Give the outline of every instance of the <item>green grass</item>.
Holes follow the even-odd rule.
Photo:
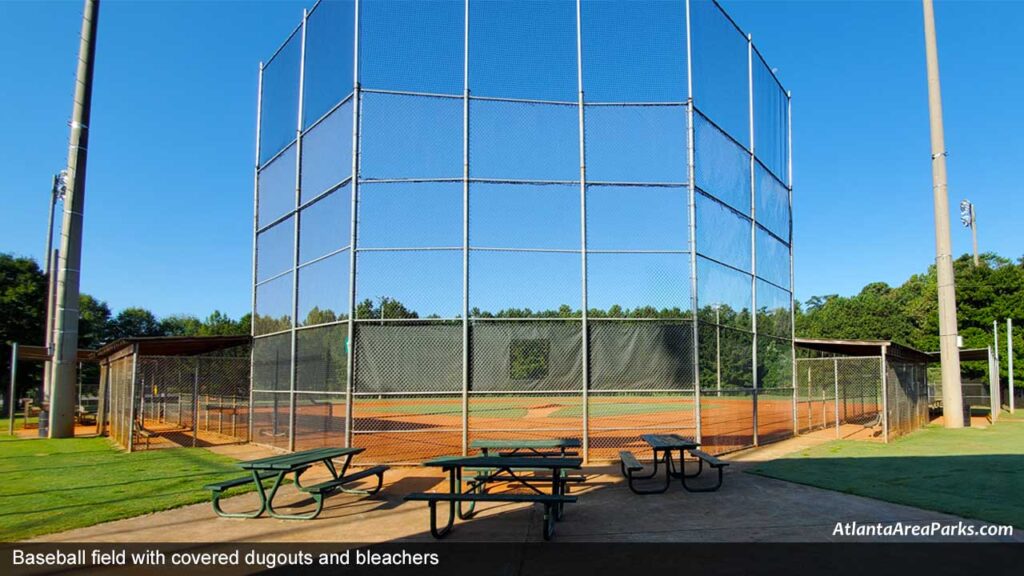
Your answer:
[[[9,418],[0,418],[0,436],[7,436],[9,428],[10,420]],[[24,429],[24,425],[25,421],[21,415],[16,414],[15,419],[15,431]],[[31,416],[28,420],[28,424],[38,424],[38,416]]]
[[[997,424],[984,429],[972,428],[953,430],[932,426],[886,444],[862,441],[836,441],[821,445],[761,465],[750,471],[756,474],[856,495],[1003,524],[1024,527],[1024,432],[1024,410],[1012,417],[1005,413]]]
[[[693,411],[693,404],[680,402],[674,403],[634,402],[593,402],[588,409],[590,418],[599,417],[612,417],[634,415],[641,416],[647,414],[670,412]],[[582,416],[582,404],[578,404],[571,406],[567,406],[552,413],[549,417],[562,418],[577,418]]]
[[[210,494],[201,488],[205,484],[238,476],[241,472],[231,459],[202,449],[183,448],[126,453],[114,448],[108,438],[46,439],[6,439],[0,439],[0,541],[11,541],[159,511],[208,500]]]

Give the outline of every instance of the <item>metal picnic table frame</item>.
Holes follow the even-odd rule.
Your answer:
[[[636,475],[626,470],[624,465],[620,465],[624,476],[629,480],[630,489],[636,494],[657,494],[666,492],[673,477],[681,480],[685,477],[684,456],[686,450],[693,450],[699,448],[699,443],[675,434],[645,434],[640,437],[651,447],[653,454],[653,469],[649,474],[641,475]],[[661,488],[649,489],[639,489],[633,486],[633,480],[644,480],[653,478],[658,474],[659,464],[662,460],[665,467],[665,483]],[[674,451],[679,451],[679,471],[676,472],[672,455]]]
[[[301,474],[314,464],[323,463],[332,476],[331,482],[344,478],[354,456],[364,451],[364,448],[319,448],[310,450],[275,456],[239,463],[241,468],[250,472],[260,500],[260,508],[254,513],[225,513],[219,509],[218,496],[214,497],[214,507],[218,514],[227,517],[255,518],[266,512],[272,517],[282,519],[313,519],[321,512],[323,504],[323,493],[313,493],[317,506],[311,514],[282,514],[274,511],[273,500],[288,473],[294,474],[295,483],[298,488],[303,489],[300,479]],[[346,489],[340,486],[336,488],[346,493],[369,494],[376,493],[380,488],[379,482],[377,488],[370,492],[359,490]],[[346,457],[339,472],[332,459]],[[273,482],[268,493],[262,482],[273,477]]]
[[[471,497],[483,494],[487,483],[496,481],[514,482],[527,488],[537,495],[565,496],[567,479],[563,474],[564,469],[581,469],[583,459],[527,456],[458,456],[437,458],[424,462],[423,466],[438,467],[449,474],[449,494],[469,496],[470,506],[468,511],[463,511],[462,500],[450,502],[448,518],[444,529],[437,529],[436,502],[429,502],[431,515],[430,524],[431,532],[437,539],[447,534],[453,526],[456,515],[463,521],[475,516],[475,502]],[[553,532],[554,521],[563,519],[563,502],[555,504],[545,504],[545,538]],[[472,480],[467,480],[469,487],[463,492],[462,487],[464,468],[477,471]],[[538,469],[550,470],[550,476],[534,477],[521,475],[526,471],[534,472]],[[537,485],[550,482],[550,493],[544,491]],[[528,496],[523,499],[528,502]]]

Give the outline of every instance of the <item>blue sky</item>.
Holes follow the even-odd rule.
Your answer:
[[[217,308],[236,316],[248,311],[251,257],[252,172],[257,61],[268,57],[297,23],[306,2],[109,2],[102,7],[90,148],[82,289],[108,301],[114,310],[137,304],[160,314],[190,313],[202,316]],[[920,2],[763,2],[724,2],[731,16],[747,31],[794,95],[796,298],[829,293],[851,294],[870,281],[900,282],[934,260],[934,245],[923,39]],[[1018,32],[1024,24],[1024,2],[938,2],[937,7],[955,253],[969,251],[971,238],[955,219],[958,200],[969,196],[978,208],[980,248],[1019,258],[1024,251],[1014,228],[1024,203],[1015,169],[1024,163],[1024,150],[1017,137],[1024,129],[1018,101],[1024,82]],[[5,2],[0,2],[0,52],[5,68],[0,90],[0,199],[0,250],[42,258],[47,197],[51,175],[64,166],[81,8],[80,2]]]

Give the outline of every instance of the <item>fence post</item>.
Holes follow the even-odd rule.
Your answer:
[[[584,462],[589,462],[589,350],[587,242],[587,227],[585,127],[584,91],[582,76],[582,41],[581,18],[581,0],[576,0],[576,41],[577,63],[579,148],[580,198],[581,283],[581,330],[582,338],[581,345],[582,363],[582,454]]]
[[[889,438],[888,396],[887,378],[886,351],[884,345],[881,349],[880,363],[881,379],[882,417],[884,442],[888,444]]]
[[[989,362],[989,375],[990,397],[990,414],[991,422],[995,423],[998,418],[1000,408],[999,393],[999,371],[998,358],[993,352],[992,346],[988,348]]]
[[[1015,411],[1014,369],[1013,365],[1014,361],[1013,342],[1013,326],[1011,318],[1007,318],[1007,347],[1008,369],[1008,400],[1009,410],[1012,415]]]
[[[354,325],[356,288],[356,274],[357,260],[356,256],[358,212],[359,152],[361,94],[359,80],[359,12],[360,0],[355,0],[354,5],[353,87],[352,160],[350,209],[349,280],[348,308],[349,308],[346,352],[347,357],[345,438],[346,447],[353,447],[353,400],[355,361],[354,349],[355,331]]]
[[[14,428],[15,412],[14,408],[15,404],[17,368],[18,343],[14,341],[11,345],[11,365],[8,402],[9,406],[9,435],[14,435]]]
[[[129,404],[127,428],[127,448],[129,453],[133,452],[134,447],[136,408],[135,404],[136,396],[137,363],[138,355],[138,345],[134,344],[132,354],[132,365],[131,376],[129,386]]]
[[[469,61],[469,0],[464,0],[463,81],[463,202],[463,216],[462,257],[463,271],[462,310],[462,398],[461,439],[463,455],[468,455],[469,433],[470,346],[469,305],[469,179],[469,124],[470,120]]]
[[[193,387],[192,402],[193,406],[192,429],[192,447],[196,447],[197,443],[199,411],[199,378],[200,372],[199,361],[199,357],[195,357],[195,361],[193,383]]]
[[[757,257],[756,236],[757,230],[755,173],[756,169],[755,152],[755,137],[753,74],[753,54],[752,35],[748,33],[747,38],[748,74],[748,86],[749,154],[750,183],[749,181],[751,226],[750,231],[751,261],[751,280],[752,298],[751,305],[752,339],[751,359],[753,374],[753,404],[752,408],[753,424],[753,446],[759,446],[758,421],[758,393],[759,389],[758,356],[757,288]]]
[[[696,217],[695,199],[696,195],[695,180],[695,158],[694,105],[691,19],[690,0],[685,1],[686,16],[687,91],[688,98],[687,113],[687,158],[689,178],[688,199],[690,262],[690,288],[692,335],[692,364],[694,387],[695,442],[702,443],[701,385],[700,381],[697,274]]]
[[[841,435],[840,433],[839,404],[839,378],[838,373],[839,367],[838,358],[834,358],[834,375],[835,397],[834,401],[835,419],[835,424],[836,438],[839,439]]]

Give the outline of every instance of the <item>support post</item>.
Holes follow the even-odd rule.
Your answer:
[[[838,358],[833,358],[834,367],[834,391],[835,395],[834,400],[834,405],[835,431],[836,439],[840,439],[840,421],[839,398],[839,378],[838,373],[839,367],[838,362]]]
[[[13,436],[14,432],[15,409],[14,408],[16,401],[15,397],[16,393],[17,364],[18,350],[18,343],[14,341],[11,345],[11,361],[9,391],[8,401],[9,429],[9,435]]]
[[[886,347],[882,346],[880,350],[881,352],[880,362],[881,380],[881,388],[882,408],[883,412],[882,417],[884,442],[889,443],[889,424],[888,397],[887,374]]]
[[[99,0],[85,0],[82,26],[68,157],[67,173],[69,180],[66,196],[61,234],[60,262],[57,284],[54,360],[54,375],[49,404],[49,437],[54,438],[74,437],[74,399],[77,365],[81,254],[88,140],[97,27],[99,11]]]
[[[1007,318],[1007,347],[1008,369],[1008,401],[1009,411],[1012,415],[1015,411],[1014,367],[1013,334],[1013,326],[1011,318]]]
[[[702,443],[702,435],[701,387],[699,363],[698,297],[696,228],[695,188],[695,163],[694,104],[692,50],[691,5],[690,0],[686,0],[686,43],[687,65],[687,156],[689,183],[688,192],[688,221],[690,264],[690,289],[692,336],[692,364],[694,395],[695,442]]]
[[[797,416],[798,392],[797,364],[795,349],[795,303],[794,296],[795,290],[793,226],[793,180],[792,157],[792,110],[791,103],[792,97],[791,92],[787,91],[787,164],[789,220],[788,224],[789,236],[789,266],[790,288],[790,347],[792,368],[793,406],[793,417],[794,435],[798,434],[798,420]]]
[[[582,55],[581,0],[576,0],[576,41],[577,63],[579,141],[580,211],[581,269],[581,285],[582,381],[582,452],[584,463],[589,462],[589,359],[588,295],[587,238],[585,126],[585,103],[582,75]]]
[[[955,290],[955,281],[952,263],[947,182],[940,82],[933,7],[933,0],[923,0],[930,120],[937,273],[940,341],[940,353],[942,374],[944,423],[947,428],[963,428],[963,403],[961,386]]]
[[[192,430],[192,448],[197,446],[199,411],[199,382],[200,374],[199,357],[196,357],[193,378],[193,386],[192,403],[193,407]],[[208,422],[207,429],[208,431]]]
[[[129,382],[129,392],[128,421],[126,424],[127,434],[127,449],[129,453],[133,452],[136,426],[136,387],[137,371],[138,345],[134,344],[132,352],[132,363],[131,376]]]
[[[462,395],[461,442],[463,455],[468,455],[469,443],[469,400],[470,378],[470,344],[469,307],[469,196],[470,192],[469,141],[470,101],[469,76],[469,20],[470,0],[464,0],[464,12],[463,65],[464,69],[463,104],[463,215],[462,257],[463,271],[462,310]]]
[[[749,133],[750,142],[749,149],[749,178],[751,231],[750,235],[751,257],[751,280],[752,298],[751,303],[752,339],[752,354],[751,358],[753,378],[753,446],[759,446],[758,421],[758,394],[760,386],[758,367],[757,274],[757,261],[756,238],[757,231],[756,214],[755,137],[753,74],[753,55],[752,34],[747,34]]]
[[[297,420],[296,415],[297,360],[298,354],[297,346],[298,306],[301,215],[298,208],[301,204],[301,172],[303,149],[302,144],[304,85],[306,50],[306,36],[308,16],[308,10],[304,9],[303,12],[300,41],[299,78],[295,144],[296,148],[295,161],[295,169],[293,247],[291,328],[290,333],[290,365],[288,450],[294,452]]]
[[[256,343],[257,309],[258,250],[259,206],[259,177],[261,148],[262,98],[264,63],[260,61],[258,71],[257,112],[255,157],[253,173],[253,219],[252,242],[253,247],[252,268],[252,278],[250,334],[252,341],[250,352],[249,393],[247,423],[249,441],[253,440],[255,407],[254,403],[255,373],[255,353]],[[181,407],[179,401],[179,420]]]
[[[990,406],[990,418],[992,423],[995,423],[998,419],[1000,407],[999,394],[999,371],[998,360],[992,347],[988,347],[989,365]]]
[[[345,446],[353,447],[353,433],[352,424],[353,410],[355,329],[354,324],[356,303],[357,227],[359,176],[359,147],[361,95],[359,80],[359,46],[360,24],[359,12],[360,0],[355,0],[354,5],[355,14],[354,19],[353,87],[352,158],[350,212],[349,275],[348,318],[346,349],[347,359],[346,390]]]

